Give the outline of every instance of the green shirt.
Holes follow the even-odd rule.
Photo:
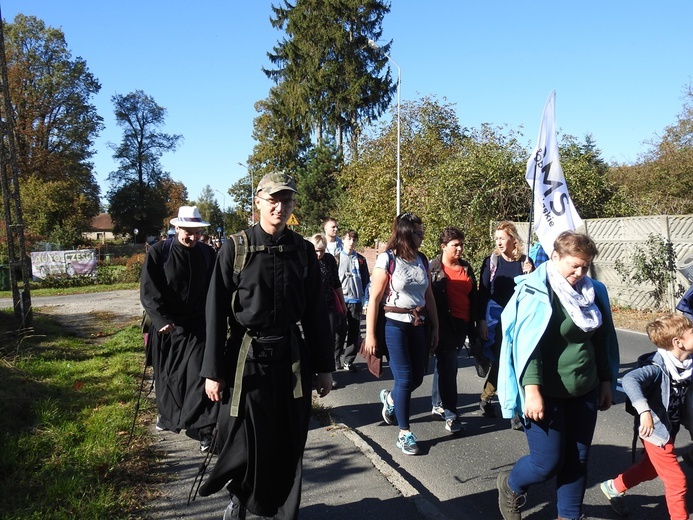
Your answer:
[[[576,325],[560,302],[559,298],[554,295],[552,299],[552,316],[521,378],[521,386],[534,385],[541,385],[543,395],[558,398],[566,398],[584,395],[598,386],[600,380],[598,366],[607,361],[595,353],[593,337],[597,331],[585,332]]]

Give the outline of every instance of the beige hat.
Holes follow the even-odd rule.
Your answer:
[[[294,179],[290,176],[282,172],[272,172],[274,173],[269,173],[262,177],[258,185],[256,192],[262,191],[270,195],[284,190],[288,190],[297,193],[296,185]]]
[[[202,219],[197,206],[181,206],[178,213],[178,217],[171,220],[169,225],[186,228],[193,228],[210,226],[210,224]]]

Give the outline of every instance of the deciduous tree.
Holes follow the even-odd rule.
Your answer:
[[[50,27],[36,17],[17,14],[13,23],[5,25],[5,38],[8,69],[8,84],[13,111],[14,137],[20,176],[20,188],[25,223],[30,233],[45,237],[64,226],[84,231],[99,210],[99,190],[90,160],[94,153],[93,142],[103,127],[102,120],[91,101],[93,96],[99,92],[101,86],[81,57],[74,58],[68,48],[63,30]]]
[[[154,99],[140,90],[126,95],[115,94],[111,99],[114,105],[117,124],[123,128],[123,139],[119,145],[110,144],[114,152],[113,156],[119,166],[117,170],[109,174],[111,188],[109,192],[110,212],[116,229],[124,229],[127,233],[133,226],[130,222],[134,215],[138,220],[133,224],[140,230],[142,237],[146,234],[158,234],[163,219],[167,217],[166,197],[162,190],[161,183],[170,176],[161,168],[160,159],[164,152],[175,151],[183,136],[161,132],[166,116],[166,109],[156,103]],[[125,205],[124,197],[129,197],[133,199]],[[127,214],[120,212],[125,208],[129,209]]]

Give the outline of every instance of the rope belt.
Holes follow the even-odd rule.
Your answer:
[[[255,337],[247,330],[242,340],[239,352],[232,391],[230,410],[230,416],[234,417],[238,417],[240,402],[242,391],[242,383],[246,360]],[[290,330],[291,358],[291,366],[293,386],[293,397],[296,399],[303,397],[299,341],[297,334],[295,330]]]
[[[412,309],[408,309],[399,307],[391,306],[383,306],[383,311],[386,312],[406,314],[410,314],[414,318],[412,324],[415,326],[420,326],[424,324],[425,318],[425,314],[422,312],[425,310],[425,306],[420,306]]]

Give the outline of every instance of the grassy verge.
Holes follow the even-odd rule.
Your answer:
[[[145,427],[138,427],[131,445],[127,445],[143,361],[142,338],[137,326],[115,331],[105,340],[98,341],[67,336],[56,323],[39,313],[35,314],[35,329],[31,337],[17,338],[12,331],[14,325],[11,313],[0,312],[0,427],[0,501],[3,519],[134,518],[153,490],[154,479],[150,467],[155,455],[149,448],[148,433]],[[142,399],[142,418],[152,415],[151,404]]]
[[[31,287],[30,290],[31,296],[53,296],[73,294],[82,294],[104,292],[117,290],[134,289],[139,288],[139,283],[116,283],[118,284],[102,285],[91,285],[76,287],[54,288],[37,288]],[[0,298],[12,298],[12,294],[11,291],[0,291]]]

